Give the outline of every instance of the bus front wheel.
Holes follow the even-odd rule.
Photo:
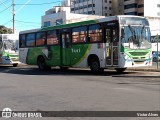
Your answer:
[[[103,72],[105,70],[102,68],[100,68],[100,64],[98,58],[93,58],[92,60],[91,58],[90,64],[90,68],[93,73],[98,73],[96,74]]]
[[[13,64],[13,67],[17,67],[19,65],[17,64]]]

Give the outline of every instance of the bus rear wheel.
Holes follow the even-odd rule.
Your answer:
[[[59,66],[61,70],[63,70],[64,71],[69,69],[69,67]]]
[[[92,72],[98,74],[103,72],[105,70],[102,68],[100,68],[100,64],[98,58],[92,58],[90,61],[90,68]]]
[[[51,66],[46,66],[46,63],[44,58],[43,57],[39,57],[37,61],[37,63],[39,70],[50,70],[51,68]]]

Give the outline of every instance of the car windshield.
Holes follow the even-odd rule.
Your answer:
[[[4,40],[3,43],[4,49],[7,50],[12,50],[16,51],[18,48],[18,43],[17,45],[18,42],[14,40]]]
[[[151,48],[150,37],[151,37],[149,27],[141,26],[133,26],[129,25],[127,26],[123,26],[121,29],[121,40],[123,44],[124,47],[127,47],[131,49],[144,49]]]

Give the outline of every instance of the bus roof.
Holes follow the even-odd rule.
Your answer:
[[[31,33],[41,31],[45,31],[49,30],[58,29],[66,28],[79,26],[84,25],[92,24],[108,21],[119,20],[120,17],[130,17],[141,18],[145,18],[141,16],[127,15],[118,15],[116,16],[111,16],[103,18],[93,20],[89,20],[85,21],[72,23],[59,25],[55,26],[51,26],[44,28],[33,29],[31,30],[21,31],[20,34]]]

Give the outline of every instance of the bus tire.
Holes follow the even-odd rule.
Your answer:
[[[70,69],[68,67],[60,66],[59,66],[61,70],[63,70],[64,71]]]
[[[17,67],[18,65],[18,63],[14,64],[13,63],[13,67]]]
[[[44,57],[40,56],[42,57],[38,57],[37,63],[39,70],[46,70],[47,68],[46,63]]]
[[[126,69],[127,68],[116,68],[117,73],[123,73]]]
[[[100,68],[100,64],[98,58],[95,57],[91,59],[90,62],[90,68],[93,73],[97,74],[102,73],[104,69],[102,68]]]

